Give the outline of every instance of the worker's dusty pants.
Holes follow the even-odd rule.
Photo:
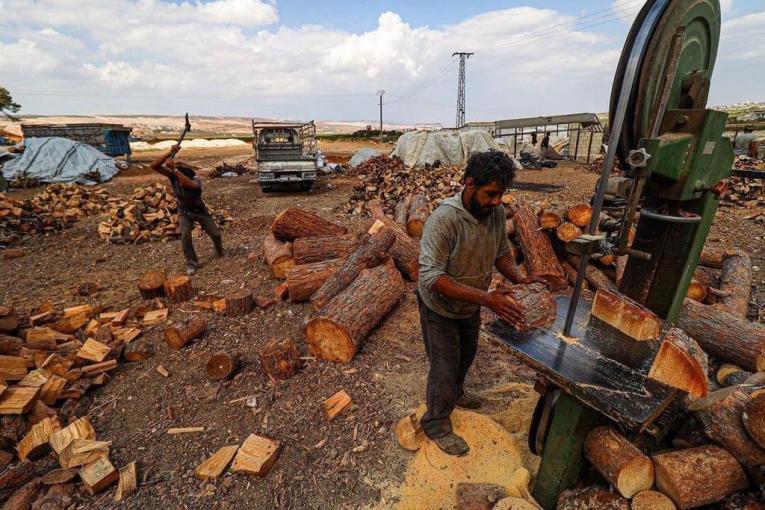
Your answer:
[[[426,411],[421,420],[424,431],[431,438],[437,438],[452,432],[450,416],[456,402],[463,393],[465,378],[476,354],[481,321],[479,309],[472,317],[464,319],[449,319],[428,308],[418,296],[420,319],[426,351],[430,362],[430,369],[428,374],[426,396]]]
[[[215,248],[216,254],[221,255],[223,251],[221,234],[212,216],[208,213],[200,213],[180,212],[178,216],[181,233],[182,248],[187,264],[197,265],[198,261],[192,240],[192,233],[195,222],[198,222],[203,230],[210,236]]]

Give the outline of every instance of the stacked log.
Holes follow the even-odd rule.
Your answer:
[[[333,259],[343,259],[355,250],[359,244],[359,240],[355,234],[346,234],[345,235],[335,236],[306,237],[297,239],[292,243],[292,255],[295,265],[303,265]]]
[[[296,207],[291,207],[278,214],[271,226],[271,230],[276,239],[283,241],[293,241],[300,238],[309,237],[332,236],[344,235],[348,233],[345,227],[329,221],[314,214]]]
[[[430,205],[428,200],[424,194],[416,194],[411,198],[410,205],[407,216],[406,225],[407,231],[410,236],[418,239],[422,237],[422,232],[425,223],[430,214]]]
[[[558,290],[566,287],[566,277],[553,249],[548,237],[540,231],[537,218],[530,208],[523,206],[517,206],[513,217],[520,246],[523,252],[526,267],[531,276],[543,278],[549,285],[552,290]]]
[[[295,265],[296,263],[293,257],[293,243],[289,242],[284,242],[277,240],[273,233],[269,233],[263,240],[264,259],[271,269],[274,277],[281,279],[285,279],[286,270]]]
[[[295,303],[309,300],[313,294],[323,286],[327,279],[342,267],[343,263],[343,259],[333,259],[300,265],[289,268],[286,272],[286,282],[291,302]]]

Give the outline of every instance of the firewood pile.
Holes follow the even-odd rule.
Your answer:
[[[735,205],[747,208],[752,208],[765,205],[765,182],[761,179],[753,179],[742,177],[730,177],[726,180],[727,184],[727,190],[721,197],[721,203],[724,205]]]
[[[7,306],[0,306],[0,375],[3,381],[0,390],[0,497],[5,500],[5,508],[70,508],[75,501],[73,480],[79,479],[85,493],[93,495],[116,483],[115,501],[120,501],[136,490],[135,462],[117,469],[109,460],[110,441],[98,437],[87,415],[92,400],[87,392],[109,382],[111,373],[123,361],[140,361],[151,355],[151,348],[141,336],[144,329],[164,319],[168,311],[161,300],[145,300],[129,308],[109,313],[101,307],[85,304],[57,310],[52,303],[46,303],[31,311],[16,310]]]
[[[584,163],[578,166],[578,169],[600,174],[602,173],[605,157],[604,155],[599,155],[593,159],[590,163]],[[616,157],[611,173],[612,176],[623,176],[625,173],[620,161]]]
[[[210,175],[210,178],[221,178],[225,174],[234,174],[238,176],[244,175],[250,173],[250,169],[242,162],[237,163],[232,165],[225,162],[222,162],[221,164],[214,168]]]
[[[749,169],[756,170],[765,171],[765,160],[752,158],[748,156],[737,156],[734,162],[734,168],[741,169]]]
[[[109,193],[104,188],[71,184],[53,184],[48,186],[30,200],[18,200],[9,195],[0,193],[0,246],[8,246],[18,243],[24,236],[37,233],[51,233],[64,230],[83,218],[103,213],[109,200]]]
[[[436,206],[444,199],[457,193],[461,188],[462,170],[459,166],[439,165],[428,165],[419,169],[407,169],[399,158],[382,155],[370,159],[356,168],[349,170],[349,175],[357,176],[361,181],[354,186],[352,195],[347,204],[347,213],[356,215],[364,213],[366,202],[376,200],[380,202],[386,214],[393,215],[396,205],[410,196],[420,194],[424,196],[431,208]]]
[[[135,244],[176,238],[180,236],[177,202],[171,191],[164,184],[155,183],[136,188],[131,197],[124,199],[111,198],[106,212],[107,218],[99,224],[98,231],[100,237],[111,244]],[[218,224],[222,225],[230,219],[222,214],[216,213],[208,204],[208,210],[215,218]],[[195,236],[201,232],[201,228],[196,224]]]

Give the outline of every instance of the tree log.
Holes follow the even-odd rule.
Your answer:
[[[0,333],[10,333],[14,331],[18,328],[19,324],[18,316],[13,308],[9,306],[0,305]]]
[[[275,278],[284,279],[286,270],[296,264],[293,258],[293,243],[289,242],[283,242],[276,239],[273,233],[269,233],[263,240],[263,248],[265,261],[270,267]]]
[[[539,223],[541,228],[546,229],[556,229],[562,224],[562,220],[560,216],[556,213],[552,212],[544,212],[539,218]]]
[[[15,491],[5,502],[1,510],[24,510],[29,509],[34,501],[36,500],[42,486],[42,480],[39,476],[31,480]]]
[[[138,282],[138,289],[143,299],[151,299],[165,295],[165,288],[166,274],[164,270],[153,270],[142,275]]]
[[[308,301],[315,292],[320,289],[329,277],[342,267],[344,261],[340,259],[332,259],[295,266],[287,270],[286,275],[286,282],[291,302],[295,302]]]
[[[403,200],[402,200],[396,204],[394,215],[394,219],[395,223],[405,228],[406,228],[410,205],[411,205],[412,199],[411,195],[409,195]]]
[[[345,260],[341,268],[329,277],[322,286],[313,295],[310,300],[316,310],[322,309],[332,298],[340,293],[354,281],[362,270],[377,266],[387,255],[388,251],[395,241],[395,235],[392,229],[386,227],[364,240],[354,253]]]
[[[748,466],[753,467],[765,464],[765,450],[755,443],[745,429],[742,417],[748,403],[751,399],[750,395],[754,387],[748,386],[734,386],[715,391],[705,398],[694,401],[688,407],[704,426],[705,434],[734,455],[739,462]]]
[[[567,279],[570,285],[574,286],[576,281],[577,275],[577,269],[567,261],[561,264]],[[586,290],[589,286],[585,278],[582,283],[582,288]]]
[[[704,302],[709,294],[711,284],[712,276],[708,269],[698,265],[695,270],[688,289],[686,297],[698,302]]]
[[[226,296],[226,314],[230,316],[242,316],[252,312],[255,307],[254,297],[252,291],[247,289],[243,289],[232,293]]]
[[[568,222],[564,222],[556,228],[555,233],[557,238],[564,243],[567,243],[577,238],[582,234],[582,230],[578,227],[572,223]]]
[[[723,363],[718,370],[716,376],[716,380],[721,386],[726,387],[742,384],[752,375],[752,373],[744,370],[736,365],[728,363]]]
[[[19,338],[11,336],[0,334],[0,355],[9,356],[17,356],[19,355],[24,344],[23,340]]]
[[[615,283],[601,270],[591,263],[586,266],[585,278],[590,285],[595,289],[604,289],[613,292],[618,292],[618,289]],[[579,268],[580,257],[576,255],[569,255],[568,260],[575,268]]]
[[[396,239],[390,248],[389,253],[393,258],[396,265],[403,275],[411,281],[417,281],[419,269],[419,243],[415,240],[403,229],[393,222],[388,219],[389,218],[377,218],[368,232],[372,236],[385,226],[391,229],[395,235]]]
[[[263,348],[259,354],[260,363],[264,372],[269,378],[279,380],[287,380],[296,374],[302,366],[301,354],[296,343],[292,337],[272,338]]]
[[[652,461],[625,438],[615,430],[609,427],[598,427],[589,432],[585,440],[584,451],[586,457],[599,473],[617,489],[622,496],[629,498],[641,491],[650,489],[654,482],[654,473]]]
[[[393,307],[403,295],[405,287],[400,274],[391,263],[385,263],[375,268],[364,270],[352,284],[328,303],[307,324],[304,330],[307,345],[312,355],[320,358],[334,361],[347,362],[353,358],[369,332]]]
[[[753,275],[751,258],[747,253],[741,250],[726,252],[722,265],[719,287],[722,294],[718,301],[716,306],[732,314],[742,318],[747,318]]]
[[[35,464],[29,460],[23,460],[8,467],[0,472],[0,501],[7,499],[14,491],[17,488],[31,480],[35,475]]]
[[[568,209],[567,216],[568,221],[581,228],[585,228],[589,226],[592,217],[593,211],[592,207],[587,204],[578,204]]]
[[[556,317],[557,304],[555,299],[551,292],[543,285],[538,283],[527,285],[515,285],[508,287],[505,296],[509,300],[520,306],[522,310],[522,319],[519,325],[519,331],[524,331],[541,327],[553,323]]]
[[[709,390],[709,382],[707,377],[708,369],[708,359],[706,354],[692,338],[679,328],[670,328],[664,335],[661,345],[651,366],[648,377],[672,387],[685,391],[693,396],[700,397],[706,396]]]
[[[686,299],[678,319],[677,325],[688,333],[707,352],[720,360],[734,363],[743,368],[750,371],[759,371],[765,369],[765,325],[755,323],[721,310]]]
[[[238,367],[238,362],[236,357],[232,356],[225,352],[221,351],[211,356],[206,365],[206,373],[209,379],[216,381],[223,380],[229,378]]]
[[[676,510],[676,506],[669,497],[660,492],[649,490],[638,492],[631,500],[631,510]]]
[[[630,505],[629,501],[618,493],[607,487],[592,486],[580,489],[564,490],[560,495],[555,509],[560,510],[630,510]]]
[[[153,355],[153,348],[149,342],[145,339],[141,338],[132,341],[125,345],[123,352],[123,358],[128,361],[134,362],[144,360]]]
[[[721,269],[722,267],[725,251],[717,248],[704,247],[700,255],[698,264],[704,266],[716,269]]]
[[[272,223],[271,229],[276,238],[283,241],[293,241],[296,239],[305,237],[334,236],[343,235],[348,233],[347,229],[340,225],[333,223],[307,211],[295,207],[291,207],[281,212]]]
[[[765,392],[760,391],[752,395],[751,399],[745,404],[744,411],[742,415],[742,420],[746,429],[749,434],[761,448],[765,448]]]
[[[192,316],[181,322],[167,328],[164,334],[166,343],[173,349],[178,350],[185,346],[189,341],[202,335],[207,331],[207,324],[203,317],[199,316]]]
[[[406,225],[407,231],[411,236],[418,239],[422,237],[422,231],[427,220],[430,214],[430,204],[426,196],[422,194],[417,194],[412,197],[408,213]]]
[[[190,300],[193,295],[193,289],[191,280],[188,276],[178,275],[166,280],[164,284],[165,293],[167,297],[171,302],[178,303]]]
[[[652,455],[656,473],[656,483],[658,490],[670,497],[679,509],[693,508],[722,500],[730,494],[745,489],[749,484],[741,466],[729,452],[715,445],[708,445],[699,447]]]
[[[359,241],[356,235],[351,234],[337,236],[311,237],[298,239],[294,241],[292,248],[295,265],[301,265],[333,259],[343,259],[351,253],[358,247]]]
[[[514,217],[518,240],[524,255],[525,264],[530,275],[542,278],[549,283],[552,290],[564,289],[567,285],[565,275],[556,257],[549,239],[544,233],[540,231],[536,216],[529,207],[517,206]]]

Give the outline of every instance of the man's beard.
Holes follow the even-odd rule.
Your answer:
[[[477,200],[475,196],[472,196],[469,202],[469,212],[475,217],[480,220],[484,219],[491,215],[494,207],[490,205],[483,208]]]

